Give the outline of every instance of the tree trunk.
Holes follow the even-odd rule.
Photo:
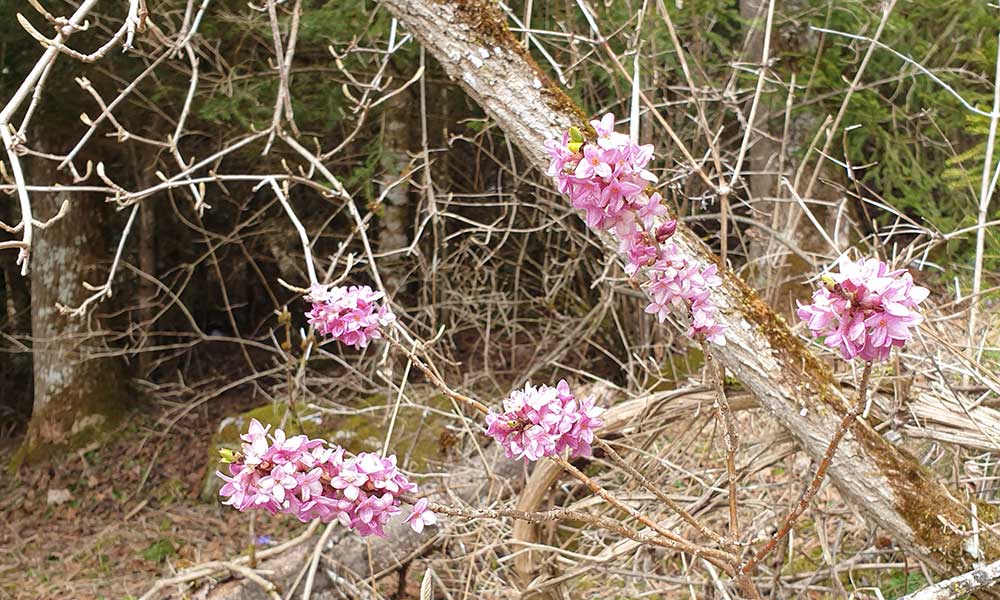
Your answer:
[[[450,77],[459,81],[467,93],[476,100],[539,170],[549,163],[543,141],[560,136],[571,125],[582,125],[583,116],[580,110],[543,72],[511,34],[496,4],[487,0],[382,0],[382,4],[439,60]],[[825,366],[809,352],[784,322],[738,276],[726,271],[723,284],[712,296],[720,310],[720,320],[728,326],[726,346],[714,349],[719,359],[758,399],[761,405],[794,435],[803,448],[814,458],[821,456],[850,403]],[[846,435],[828,472],[844,499],[895,538],[905,550],[942,572],[957,573],[969,570],[975,559],[963,550],[964,537],[955,530],[972,530],[968,505],[957,500],[918,461],[883,438],[866,423],[857,422]],[[673,240],[682,255],[697,265],[719,262],[705,244],[686,227],[680,226]],[[981,536],[981,547],[988,561],[1000,558],[1000,544],[993,535]],[[990,523],[996,522],[996,508],[982,503],[978,508],[980,518]],[[615,252],[615,241],[605,238],[609,252]]]
[[[78,305],[89,293],[82,285],[84,281],[95,283],[107,276],[103,268],[97,269],[98,261],[106,257],[102,221],[106,210],[102,196],[95,194],[37,193],[32,198],[36,220],[44,220],[54,216],[65,199],[71,202],[68,214],[47,228],[37,232],[32,255],[31,286],[32,295],[31,314],[33,346],[34,401],[27,434],[19,457],[33,461],[56,455],[59,451],[87,443],[117,423],[125,402],[125,376],[120,360],[116,358],[90,358],[94,342],[87,318],[76,318],[61,314],[55,304]],[[37,165],[36,179],[49,184],[61,179],[49,161]]]
[[[410,115],[407,109],[413,102],[405,92],[396,95],[387,102],[383,113],[382,142],[382,178],[379,184],[380,195],[384,195],[378,238],[380,253],[397,251],[406,247],[410,243],[409,226],[410,221],[409,180],[404,180],[409,165],[410,135],[411,127],[407,119]],[[395,254],[383,261],[381,268],[384,283],[388,293],[394,297],[400,293],[405,285],[409,263],[402,254]]]

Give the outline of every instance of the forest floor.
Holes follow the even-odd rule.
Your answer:
[[[179,570],[207,560],[233,558],[248,549],[250,541],[246,517],[215,502],[200,500],[203,479],[215,465],[207,464],[212,435],[224,417],[253,407],[244,396],[232,395],[205,404],[202,411],[191,411],[168,430],[161,418],[167,407],[157,404],[133,412],[109,441],[67,455],[60,463],[36,467],[22,467],[14,477],[4,472],[0,477],[0,598],[42,600],[59,598],[79,600],[139,597],[158,579]],[[256,541],[261,548],[293,537],[303,526],[297,522],[261,514],[256,521]],[[19,439],[0,440],[0,464],[7,465]]]

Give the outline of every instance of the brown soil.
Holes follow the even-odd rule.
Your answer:
[[[208,443],[222,418],[260,403],[236,395],[211,401],[203,411],[193,411],[170,428],[160,420],[163,408],[132,413],[111,440],[64,456],[60,463],[21,468],[17,474],[0,473],[0,598],[41,600],[59,598],[87,599],[139,597],[158,579],[203,561],[235,558],[250,546],[249,519],[215,502],[203,503],[198,498],[204,473],[218,465],[205,465]],[[256,523],[256,535],[271,537],[261,543],[276,543],[292,538],[302,525],[293,520],[260,514]],[[20,440],[6,440],[0,448],[0,464],[6,465]],[[68,490],[71,499],[59,505],[48,504],[49,490]]]

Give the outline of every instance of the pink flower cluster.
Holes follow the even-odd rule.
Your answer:
[[[717,309],[710,297],[710,289],[721,284],[721,279],[717,273],[717,266],[713,264],[701,269],[687,262],[684,258],[677,255],[675,247],[671,244],[660,250],[656,261],[650,271],[650,279],[646,286],[652,301],[645,309],[647,313],[657,315],[659,321],[663,322],[669,312],[669,306],[689,306],[691,314],[691,324],[686,334],[690,337],[704,336],[707,340],[718,345],[725,345],[725,327],[716,321]]]
[[[524,390],[515,390],[503,403],[504,411],[498,413],[491,409],[486,417],[487,433],[501,444],[508,458],[524,458],[533,461],[545,456],[554,456],[568,448],[572,456],[590,456],[595,429],[603,424],[599,417],[603,410],[595,405],[593,398],[579,399],[572,394],[567,383],[562,379],[555,388],[544,385],[537,388],[527,383]]]
[[[263,509],[273,514],[284,513],[293,515],[304,522],[317,518],[324,522],[336,520],[363,535],[384,536],[384,527],[390,518],[400,513],[401,494],[416,492],[417,486],[397,469],[395,456],[383,457],[374,453],[363,453],[350,457],[338,446],[329,447],[324,440],[310,439],[304,435],[289,437],[279,428],[269,435],[269,427],[252,418],[247,434],[240,435],[243,442],[238,453],[223,451],[224,458],[229,455],[229,476],[216,472],[226,482],[219,493],[227,499],[223,502],[242,512],[251,509]],[[437,521],[424,500],[405,521],[417,532]]]
[[[667,210],[660,195],[649,187],[657,178],[646,168],[653,155],[653,145],[637,145],[626,135],[614,131],[614,116],[608,113],[599,121],[590,121],[597,135],[596,143],[587,143],[580,132],[574,128],[564,134],[560,141],[550,140],[545,143],[551,157],[548,174],[557,179],[559,191],[569,197],[573,206],[584,211],[587,225],[595,229],[613,233],[619,241],[621,252],[629,259],[625,271],[631,276],[645,268],[649,277],[646,286],[652,300],[645,312],[656,314],[661,322],[665,319],[671,306],[688,308],[691,317],[690,336],[701,336],[718,345],[725,345],[724,326],[717,322],[718,310],[709,297],[711,288],[721,283],[715,264],[701,269],[680,256],[675,245],[667,241],[676,231],[677,221],[666,218]]]
[[[371,340],[381,338],[380,328],[389,325],[395,318],[386,305],[378,303],[383,297],[382,292],[375,292],[368,286],[330,286],[319,284],[313,284],[307,297],[312,303],[312,309],[306,313],[309,324],[322,334],[358,349],[367,347]]]
[[[902,347],[911,337],[910,329],[923,321],[918,305],[929,295],[928,289],[915,285],[911,276],[905,269],[891,270],[887,264],[877,259],[865,258],[853,261],[844,257],[838,263],[839,272],[823,276],[824,285],[814,292],[811,305],[799,303],[798,317],[807,323],[814,336],[825,336],[825,345],[839,350],[845,361],[858,357],[865,361],[884,360],[888,358],[893,347]]]

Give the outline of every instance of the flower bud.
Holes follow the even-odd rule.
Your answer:
[[[676,220],[670,219],[656,228],[656,238],[659,243],[663,243],[675,233],[677,225]]]
[[[226,464],[230,464],[236,461],[238,457],[237,453],[227,448],[219,448],[218,451],[220,455],[220,462]]]

